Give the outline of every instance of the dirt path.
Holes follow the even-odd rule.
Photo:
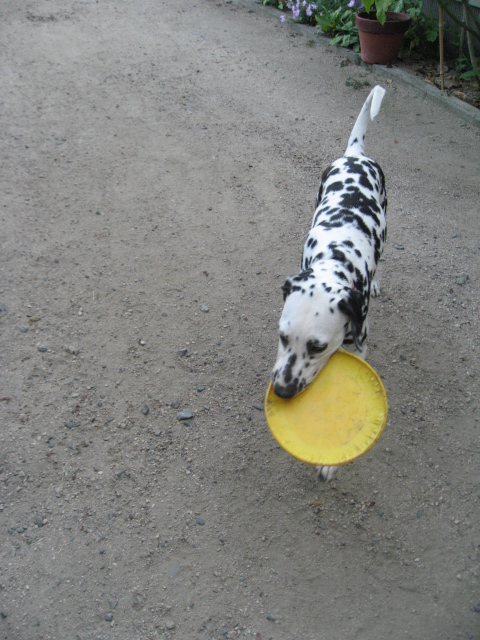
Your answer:
[[[480,133],[394,81],[388,84],[382,111],[368,134],[367,151],[383,165],[389,190],[389,238],[379,274],[383,295],[372,304],[369,360],[383,378],[391,404],[387,429],[377,447],[327,485],[318,485],[312,469],[293,460],[276,446],[265,424],[262,403],[275,355],[283,278],[296,272],[322,169],[344,150],[353,121],[369,89],[378,79],[328,50],[284,29],[278,20],[236,2],[194,1],[32,0],[26,3],[2,3],[0,328],[0,636],[5,640],[182,639],[327,640],[467,639],[480,637],[478,350]]]

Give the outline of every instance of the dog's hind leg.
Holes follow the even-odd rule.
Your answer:
[[[338,471],[339,467],[333,466],[317,466],[316,469],[317,474],[317,478],[319,481],[323,481],[327,482],[333,479]]]

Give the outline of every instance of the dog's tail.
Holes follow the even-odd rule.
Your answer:
[[[366,100],[358,117],[351,133],[345,154],[345,156],[357,156],[364,154],[364,139],[370,121],[374,119],[379,112],[382,101],[386,91],[381,86],[377,85],[370,93]]]

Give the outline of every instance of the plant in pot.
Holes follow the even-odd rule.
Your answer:
[[[407,14],[400,11],[403,6],[402,0],[362,0],[363,9],[356,14],[356,24],[359,33],[361,57],[364,62],[371,64],[390,64],[396,59],[405,33],[410,25],[411,19]]]

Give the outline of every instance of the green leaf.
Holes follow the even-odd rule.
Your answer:
[[[375,0],[376,15],[377,19],[380,23],[380,24],[384,25],[386,18],[386,11],[389,10],[391,4],[391,0]]]
[[[395,2],[393,2],[388,10],[390,11],[397,12],[401,12],[403,9],[403,0],[398,0]]]
[[[374,2],[374,0],[363,0],[363,5],[367,13],[370,13],[371,7],[373,6]]]
[[[375,5],[378,11],[379,6],[385,12],[391,9],[392,4],[391,0],[376,0]]]
[[[330,29],[332,25],[331,23],[331,19],[329,17],[325,16],[316,16],[317,21],[318,25],[322,30],[326,31]]]
[[[460,76],[461,79],[469,79],[475,77],[480,77],[480,67],[473,69],[462,74]]]
[[[376,16],[381,25],[384,25],[386,20],[386,15],[385,10],[381,7],[377,9],[377,11]]]

